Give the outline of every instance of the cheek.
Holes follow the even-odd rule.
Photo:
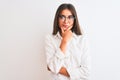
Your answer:
[[[70,26],[73,26],[74,22],[72,22],[71,21]]]
[[[62,26],[62,24],[59,20],[59,22],[58,24],[60,28]]]

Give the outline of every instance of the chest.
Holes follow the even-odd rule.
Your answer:
[[[66,52],[68,52],[72,55],[78,57],[80,57],[82,53],[82,48],[81,44],[82,44],[79,40],[75,39],[73,39],[69,42],[68,43],[66,47]],[[54,41],[54,45],[56,49],[59,47],[60,47],[61,41],[62,40],[58,39]]]

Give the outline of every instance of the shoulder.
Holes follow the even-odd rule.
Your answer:
[[[89,39],[88,41],[88,35],[84,34],[80,35],[76,35],[77,37],[78,44],[79,43],[81,44],[88,43]]]
[[[50,40],[55,36],[51,34],[50,34],[46,34],[45,36],[45,40]]]
[[[88,39],[88,35],[84,34],[83,33],[80,37],[79,35],[79,39],[83,40],[87,40]]]
[[[45,36],[45,41],[47,41],[51,42],[57,40],[58,37],[56,36],[58,35],[48,34]]]
[[[47,45],[53,42],[53,35],[51,34],[46,34],[44,37],[44,41],[46,45]]]
[[[88,38],[86,34],[78,35],[75,34],[75,33],[73,34],[74,38],[76,38],[78,40],[83,40]]]

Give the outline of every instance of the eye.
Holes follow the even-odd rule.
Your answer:
[[[74,19],[74,17],[75,16],[71,15],[67,17],[70,19]]]
[[[65,16],[63,15],[59,15],[60,20],[61,19],[65,19]]]

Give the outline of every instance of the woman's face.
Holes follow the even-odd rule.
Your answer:
[[[74,22],[74,17],[71,12],[70,10],[66,9],[64,9],[59,16],[59,22],[58,20],[59,24],[58,22],[60,28],[61,28],[65,31],[69,28],[70,30],[73,26]]]

